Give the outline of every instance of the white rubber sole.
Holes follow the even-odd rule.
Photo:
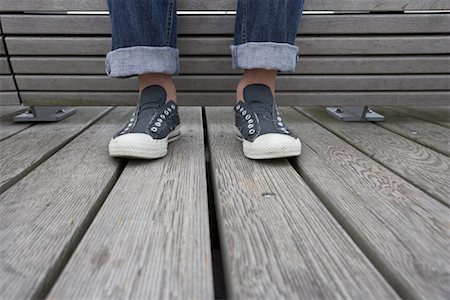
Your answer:
[[[181,134],[181,128],[179,124],[165,139],[156,140],[144,133],[130,133],[122,135],[110,140],[109,147],[109,153],[111,157],[117,157],[137,159],[157,159],[166,156],[168,149],[168,144],[173,141],[177,140]]]
[[[243,139],[238,129],[236,127],[235,129],[237,137],[243,144],[243,150],[244,154],[247,158],[254,159],[270,159],[290,157],[299,156],[301,153],[301,148],[302,148],[300,140],[287,135],[281,134],[271,133],[262,135],[257,138],[252,142]]]

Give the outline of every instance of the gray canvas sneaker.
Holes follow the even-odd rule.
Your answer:
[[[281,117],[270,89],[268,86],[261,84],[253,84],[248,86],[244,90],[244,101],[240,101],[234,106],[235,114],[235,128],[237,137],[243,144],[243,151],[245,156],[252,159],[267,159],[297,156],[301,154],[301,143],[299,139],[291,130],[287,128]]]
[[[181,131],[177,104],[173,101],[166,102],[166,91],[160,86],[154,85],[143,89],[139,102],[135,111],[126,125],[118,132],[113,136],[109,144],[109,152],[112,157],[121,157],[132,158],[153,159],[163,157],[167,154],[168,148],[168,143],[175,140],[180,137]]]

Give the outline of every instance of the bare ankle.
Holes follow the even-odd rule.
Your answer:
[[[244,100],[243,92],[246,86],[253,84],[263,84],[268,86],[271,90],[273,95],[275,95],[275,84],[276,80],[277,72],[276,70],[254,69],[249,69],[244,71],[243,77],[241,79],[237,87],[236,92],[236,102]]]
[[[176,102],[177,97],[176,92],[176,88],[171,75],[164,74],[158,73],[147,73],[145,74],[139,75],[139,94],[144,89],[149,86],[154,85],[158,85],[164,88],[166,92],[167,100],[168,101],[172,100]]]

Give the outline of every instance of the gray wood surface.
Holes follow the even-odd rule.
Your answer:
[[[444,154],[450,157],[450,129],[436,124],[418,119],[385,107],[374,107],[373,109],[378,113],[383,114],[386,118],[384,122],[377,122],[376,124],[382,127],[399,134],[414,141]]]
[[[26,129],[32,125],[31,123],[15,123],[12,118],[17,114],[24,112],[28,108],[20,106],[15,106],[0,106],[0,141],[1,141],[17,133]]]
[[[418,107],[408,106],[399,108],[393,107],[396,111],[409,115],[419,119],[434,123],[445,127],[450,128],[450,102],[446,106],[426,107]]]
[[[0,74],[11,74],[11,70],[7,59],[6,57],[1,57],[0,55]],[[1,44],[1,40],[0,42]]]
[[[107,153],[107,145],[111,135],[115,133],[119,124],[127,120],[132,108],[116,110],[95,124],[0,196],[0,250],[1,254],[0,259],[0,299],[42,299],[48,289],[58,275],[100,207],[105,197],[115,182],[123,165],[123,161],[111,159]]]
[[[89,298],[108,299],[210,299],[214,297],[213,287],[205,161],[201,108],[183,108],[179,111],[182,118],[182,138],[170,145],[168,155],[162,159],[150,161],[130,161],[121,175],[64,271],[49,295],[49,299],[85,299]]]
[[[13,91],[16,89],[15,86],[14,82],[13,77],[12,75],[0,75],[0,91]]]
[[[278,102],[283,105],[385,105],[389,106],[394,105],[450,105],[450,92],[444,91],[423,91],[412,92],[406,91],[368,92],[353,92],[332,91],[328,92],[282,92],[278,93]],[[21,99],[25,105],[125,105],[129,105],[136,106],[137,92],[21,92]],[[182,105],[233,105],[235,102],[235,93],[223,92],[182,92],[177,95],[177,98]]]
[[[0,106],[6,106],[15,105],[19,105],[20,103],[18,92],[1,92],[0,90]]]
[[[389,56],[301,56],[295,74],[407,74],[426,73],[431,74],[450,73],[450,55],[411,55]],[[13,56],[10,61],[16,74],[105,74],[105,57],[83,57],[47,56],[43,57],[35,56]],[[241,74],[241,70],[232,69],[231,57],[224,57],[212,56],[208,57],[180,57],[180,74]]]
[[[291,109],[282,109],[286,123],[298,134],[303,142],[303,154],[293,161],[304,179],[343,226],[353,239],[404,299],[447,299],[450,291],[450,262],[448,220],[450,210],[442,204],[407,182],[316,123]]]
[[[287,160],[253,161],[242,156],[241,144],[237,141],[233,128],[233,108],[212,108],[206,107],[209,144],[211,153],[211,164],[217,214],[221,236],[223,261],[225,266],[229,299],[347,299],[395,299],[396,295],[341,228],[315,195],[295,171]]]
[[[386,35],[362,36],[344,36],[307,36],[296,39],[300,50],[300,55],[352,55],[401,54],[405,55],[422,54],[449,54],[450,44],[450,35],[408,35],[390,36]],[[10,55],[104,55],[110,51],[112,40],[108,37],[21,37],[13,36],[5,38]],[[230,47],[233,43],[232,37],[179,37],[178,46],[181,55],[231,55]]]
[[[4,191],[23,177],[33,169],[52,155],[78,135],[99,118],[105,114],[111,108],[101,107],[87,107],[85,108],[79,108],[75,114],[63,120],[56,123],[45,123],[37,124],[28,129],[17,134],[13,137],[0,142],[1,153],[0,162],[0,193]]]
[[[325,15],[304,15],[302,19],[299,34],[379,34],[432,33],[448,33],[450,24],[450,14],[357,14],[339,15],[327,14]],[[6,34],[77,34],[98,35],[111,34],[111,23],[108,15],[11,15],[1,15],[3,29]],[[235,15],[179,15],[178,20],[178,35],[187,34],[191,35],[212,34],[234,34]]]
[[[6,54],[3,41],[4,40],[3,36],[0,35],[0,55],[4,55]]]
[[[305,1],[305,10],[342,10],[347,11],[360,10],[388,11],[392,10],[396,11],[411,10],[427,10],[431,9],[435,10],[446,9],[450,9],[450,3],[445,0],[346,0],[342,1],[330,0],[317,0],[313,1]],[[38,1],[18,0],[0,0],[0,11],[64,11],[71,10],[82,11],[86,10],[101,11],[107,10],[106,0],[79,0],[75,2],[71,0],[42,0]],[[178,10],[236,10],[236,0],[178,0]]]
[[[450,90],[450,75],[440,75],[282,75],[277,80],[277,91],[284,91],[383,91],[406,90],[410,91],[441,90]],[[138,84],[137,79],[111,79],[104,75],[64,75],[16,75],[15,78],[20,91],[136,91]],[[176,76],[174,80],[178,91],[225,91],[234,92],[241,76],[237,75],[196,75],[194,76]]]
[[[441,202],[447,205],[450,205],[450,158],[401,136],[369,122],[343,122],[334,118],[327,114],[323,108],[317,107],[299,108],[304,113],[329,130],[384,166],[434,197]]]

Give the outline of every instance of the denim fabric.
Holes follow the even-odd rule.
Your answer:
[[[175,74],[179,72],[178,53],[176,46],[177,27],[176,8],[176,0],[108,0],[112,29],[112,50],[106,57],[106,73],[112,77],[127,77],[147,73],[156,73]],[[294,45],[303,7],[304,0],[239,0],[238,4],[235,28],[235,41],[231,48],[234,68],[250,69],[259,68],[283,71],[294,71],[298,59],[298,47]]]

